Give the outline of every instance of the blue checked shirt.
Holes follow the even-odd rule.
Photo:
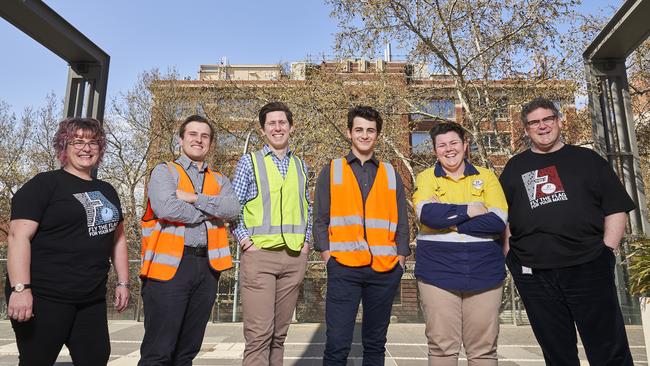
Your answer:
[[[237,224],[233,230],[235,236],[239,242],[250,236],[243,219],[243,206],[249,201],[257,196],[257,189],[254,170],[250,154],[245,154],[238,162],[232,182],[233,188],[242,206],[242,210],[237,221]],[[264,145],[262,152],[266,155],[271,154],[272,159],[282,176],[286,176],[291,159],[292,152],[290,149],[281,161],[271,150],[268,145]],[[305,194],[308,205],[307,229],[306,233],[305,242],[307,244],[311,243],[312,221],[312,207],[308,191],[306,188]],[[307,174],[307,166],[301,159],[306,176]]]

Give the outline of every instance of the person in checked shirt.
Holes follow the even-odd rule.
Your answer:
[[[294,129],[292,112],[283,102],[270,102],[259,110],[260,133],[267,139],[263,149],[243,156],[238,163],[233,180],[233,187],[243,207],[234,232],[243,252],[241,260],[241,287],[245,344],[242,366],[281,366],[283,362],[284,343],[296,304],[300,285],[305,275],[311,230],[311,210],[307,188],[307,166],[289,149],[289,138]]]

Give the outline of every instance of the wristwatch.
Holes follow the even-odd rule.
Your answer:
[[[32,285],[28,284],[17,283],[14,287],[11,287],[11,291],[13,292],[20,293],[24,291],[26,289],[30,289]]]

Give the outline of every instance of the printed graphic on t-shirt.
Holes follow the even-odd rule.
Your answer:
[[[554,202],[563,201],[567,201],[568,199],[561,180],[554,165],[522,174],[522,178],[530,203],[532,209]]]
[[[73,196],[80,201],[86,211],[87,218],[87,222],[89,237],[106,234],[113,232],[118,225],[119,221],[119,213],[117,207],[112,203],[99,191],[91,191],[93,192],[78,193]]]

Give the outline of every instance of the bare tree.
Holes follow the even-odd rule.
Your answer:
[[[59,123],[63,117],[63,100],[57,97],[54,93],[50,93],[46,97],[44,106],[34,109],[30,107],[26,108],[23,114],[23,119],[29,130],[28,142],[30,154],[30,167],[34,174],[38,172],[58,169],[60,166],[53,144],[54,136],[58,128]]]
[[[169,128],[151,129],[152,115],[157,113],[156,105],[162,105],[164,109],[174,110],[175,106],[167,103],[155,102],[151,87],[160,80],[172,80],[178,78],[174,71],[170,71],[164,74],[156,70],[141,73],[133,87],[129,90],[120,94],[112,101],[109,113],[104,122],[108,144],[107,151],[99,172],[100,176],[111,183],[119,193],[125,218],[125,225],[129,246],[129,258],[138,258],[140,254],[140,242],[141,236],[139,220],[143,213],[145,193],[145,184],[149,171],[152,167],[147,164],[150,157],[152,146],[168,145],[167,141],[161,142]],[[166,100],[166,95],[157,95],[158,100]]]
[[[505,113],[511,113],[506,107],[520,105],[534,95],[541,94],[573,104],[573,94],[582,80],[581,46],[592,36],[587,29],[577,32],[583,21],[576,11],[577,2],[572,0],[532,0],[528,1],[492,0],[380,0],[366,1],[344,0],[326,0],[332,7],[331,15],[339,21],[336,49],[343,54],[373,54],[387,42],[397,42],[399,47],[407,52],[412,60],[429,63],[434,74],[443,74],[453,80],[456,96],[464,111],[464,121],[477,145],[479,156],[484,165],[490,165],[486,149],[480,137],[485,130],[494,133],[501,152],[512,154],[512,149],[499,132],[505,128],[498,125],[495,115],[506,109]]]
[[[58,168],[58,163],[52,144],[52,140],[61,116],[61,103],[54,94],[49,94],[46,98],[45,104],[38,108],[27,107],[21,116],[17,117],[6,102],[0,100],[0,128],[3,132],[3,137],[0,142],[0,240],[4,241],[6,237],[10,211],[11,200],[16,191],[28,180],[40,172]]]
[[[29,158],[28,154],[29,150],[26,146],[27,140],[30,135],[29,120],[19,120],[14,113],[11,112],[11,108],[5,101],[0,101],[0,128],[3,132],[3,137],[0,141],[0,242],[6,242],[6,236],[8,232],[8,224],[10,217],[10,213],[11,199],[15,193],[30,176],[31,173],[28,167]]]

